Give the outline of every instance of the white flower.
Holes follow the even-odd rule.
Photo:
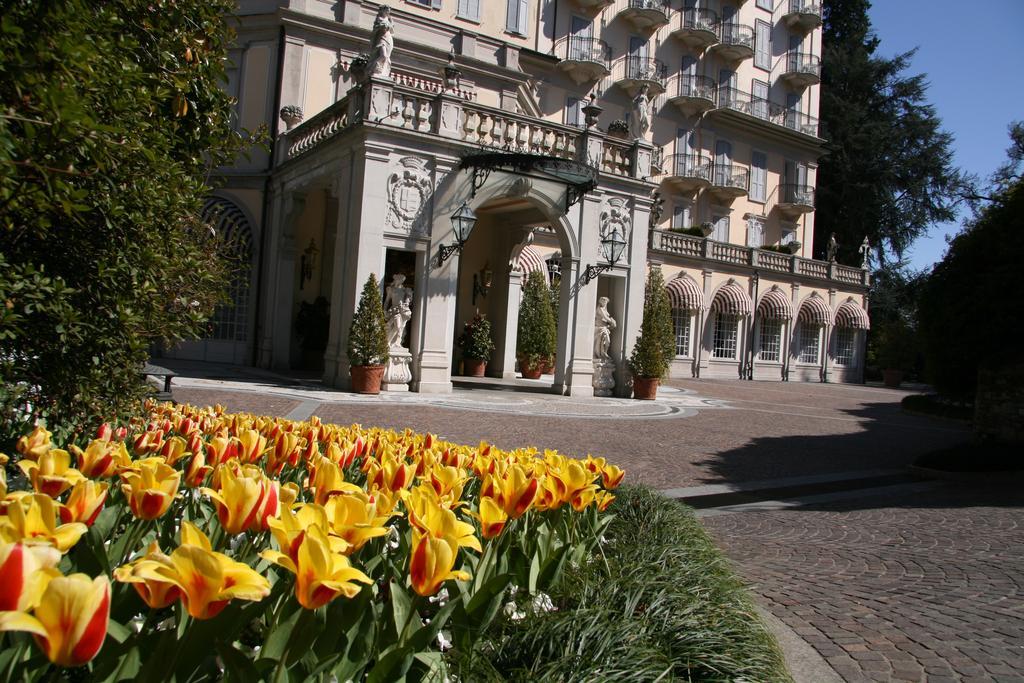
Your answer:
[[[449,599],[449,595],[446,588],[442,588],[436,595],[428,597],[428,602],[437,604],[442,607]]]
[[[539,591],[533,598],[531,605],[533,612],[548,612],[555,611],[556,609],[549,595]]]
[[[444,630],[438,632],[437,637],[438,644],[439,648],[442,652],[449,650],[452,646],[452,642],[450,639],[450,634],[446,634]]]
[[[509,620],[513,622],[519,622],[526,618],[525,612],[518,610],[516,603],[511,600],[504,605],[504,613]]]

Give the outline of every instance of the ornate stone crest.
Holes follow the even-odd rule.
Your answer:
[[[432,191],[432,184],[426,161],[413,157],[404,157],[399,162],[400,167],[389,176],[387,183],[388,209],[387,225],[396,231],[407,233],[423,231],[417,226],[421,223],[420,219],[429,202]]]
[[[613,197],[606,200],[600,214],[600,234],[602,238],[616,231],[624,240],[630,235],[631,224],[630,210],[626,199],[619,197]]]

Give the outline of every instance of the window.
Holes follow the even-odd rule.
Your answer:
[[[441,9],[442,0],[406,0],[411,4],[418,5],[424,7],[435,9]]]
[[[691,322],[692,318],[690,311],[681,309],[673,309],[672,313],[676,350],[676,356],[690,357],[690,350]]]
[[[815,364],[819,363],[820,353],[820,327],[807,324],[801,324],[799,328],[798,343],[798,363]]]
[[[770,12],[773,11],[772,0],[756,0],[756,5],[758,8],[766,10]]]
[[[506,31],[523,36],[527,35],[528,7],[528,0],[507,0],[507,16]]]
[[[762,319],[759,324],[759,340],[758,355],[760,360],[770,362],[779,362],[781,353],[782,325],[782,320],[772,320]]]
[[[836,329],[835,346],[835,364],[838,366],[851,366],[855,365],[856,334],[858,332],[852,328],[845,328],[841,327]]]
[[[751,90],[751,106],[750,113],[754,116],[763,120],[770,120],[770,111],[768,98],[769,92],[769,87],[768,83],[761,81],[753,80]]]
[[[787,245],[793,242],[797,241],[797,231],[796,227],[789,225],[782,225],[782,237],[779,244]]]
[[[565,123],[568,125],[583,127],[585,123],[585,117],[582,110],[583,100],[576,97],[569,97],[567,101],[565,116]]]
[[[719,311],[716,315],[714,323],[713,347],[712,358],[735,359],[737,354],[738,322],[738,316],[725,314]]]
[[[759,68],[769,70],[771,69],[771,27],[768,23],[758,20],[755,24],[755,40],[754,65]]]
[[[762,203],[766,201],[767,167],[767,156],[764,152],[754,151],[751,158],[750,186],[749,195],[749,200]]]
[[[688,228],[692,225],[690,215],[691,217],[691,207],[687,204],[677,204],[674,206],[671,225],[672,228]]]
[[[764,219],[757,216],[749,215],[747,219],[747,246],[757,248],[762,247],[764,243],[765,223]]]
[[[728,242],[729,240],[730,220],[728,215],[721,216],[714,216],[712,221],[713,223],[713,231],[711,235],[711,240],[722,242]]]
[[[480,0],[458,0],[457,15],[460,18],[475,21],[480,21]]]

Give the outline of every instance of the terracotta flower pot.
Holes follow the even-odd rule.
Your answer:
[[[883,377],[884,385],[888,387],[896,388],[901,385],[903,377],[903,371],[898,369],[883,369]]]
[[[554,363],[555,359],[553,355],[545,358],[541,362],[541,374],[551,374],[554,369]]]
[[[375,366],[351,366],[350,368],[352,391],[361,394],[379,394],[385,368],[384,364]]]
[[[474,359],[466,358],[463,362],[465,376],[474,377],[484,377],[487,361],[480,359]]]
[[[542,362],[532,363],[524,359],[520,361],[520,369],[524,379],[539,379],[542,374]]]
[[[640,400],[655,400],[658,387],[660,383],[660,378],[651,378],[633,377],[633,398]]]

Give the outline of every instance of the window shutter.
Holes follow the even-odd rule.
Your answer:
[[[766,175],[767,159],[763,152],[752,152],[750,198],[754,201],[765,202],[766,192]]]
[[[458,0],[457,15],[464,18],[469,18],[469,0]]]
[[[507,15],[506,30],[510,32],[517,32],[518,28],[518,0],[507,0]]]
[[[432,0],[431,5],[432,9],[441,9],[442,4],[442,0]]]
[[[458,16],[464,18],[474,20],[479,20],[479,0],[459,0],[458,9]]]
[[[518,33],[525,36],[528,32],[528,28],[527,24],[529,11],[529,0],[519,0],[518,27]]]
[[[764,22],[758,21],[756,24],[755,49],[755,66],[762,68],[771,69],[771,38],[770,25]]]

